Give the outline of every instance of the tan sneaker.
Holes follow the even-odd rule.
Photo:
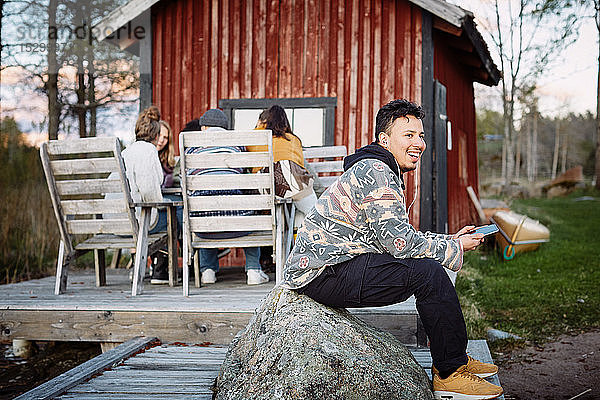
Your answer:
[[[498,367],[493,364],[485,363],[468,356],[468,361],[466,370],[471,373],[481,378],[487,378],[496,375],[498,371]],[[432,365],[432,374],[436,374],[439,375],[439,371]]]
[[[503,389],[499,386],[490,383],[467,371],[465,364],[452,374],[447,379],[441,379],[439,375],[434,374],[433,381],[433,390],[435,399],[440,400],[481,400],[494,399],[503,394]]]

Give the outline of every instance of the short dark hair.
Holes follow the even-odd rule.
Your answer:
[[[186,123],[185,127],[181,130],[184,132],[189,131],[200,131],[201,129],[201,127],[199,123],[199,119],[195,119]]]
[[[397,99],[388,103],[381,107],[376,116],[375,137],[375,142],[379,144],[379,134],[383,132],[387,133],[393,123],[397,118],[409,116],[413,116],[419,119],[424,119],[425,113],[421,106],[417,104],[404,99]]]

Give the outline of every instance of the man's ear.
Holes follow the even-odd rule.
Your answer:
[[[380,132],[378,137],[380,145],[385,148],[387,149],[387,148],[389,144],[389,139],[388,135],[384,132]]]

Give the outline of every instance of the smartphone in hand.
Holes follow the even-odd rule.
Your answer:
[[[469,232],[469,234],[481,233],[485,236],[492,234],[493,234],[499,231],[498,227],[494,224],[490,224],[488,225],[480,226],[474,229],[473,231]]]

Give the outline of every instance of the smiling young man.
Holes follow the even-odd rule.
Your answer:
[[[482,234],[468,234],[473,226],[466,226],[453,235],[420,232],[410,225],[405,200],[402,173],[415,169],[426,147],[422,121],[424,113],[421,107],[406,100],[395,100],[380,108],[376,119],[375,142],[362,148],[344,159],[344,174],[324,192],[311,212],[306,216],[284,270],[284,285],[323,304],[334,307],[364,307],[383,306],[402,302],[415,294],[417,309],[429,339],[434,368],[434,396],[439,399],[492,399],[501,395],[503,389],[480,378],[494,375],[498,370],[494,365],[482,363],[467,356],[466,352],[467,338],[466,327],[456,292],[444,268],[457,271],[462,267],[463,252],[477,247],[483,239]]]

